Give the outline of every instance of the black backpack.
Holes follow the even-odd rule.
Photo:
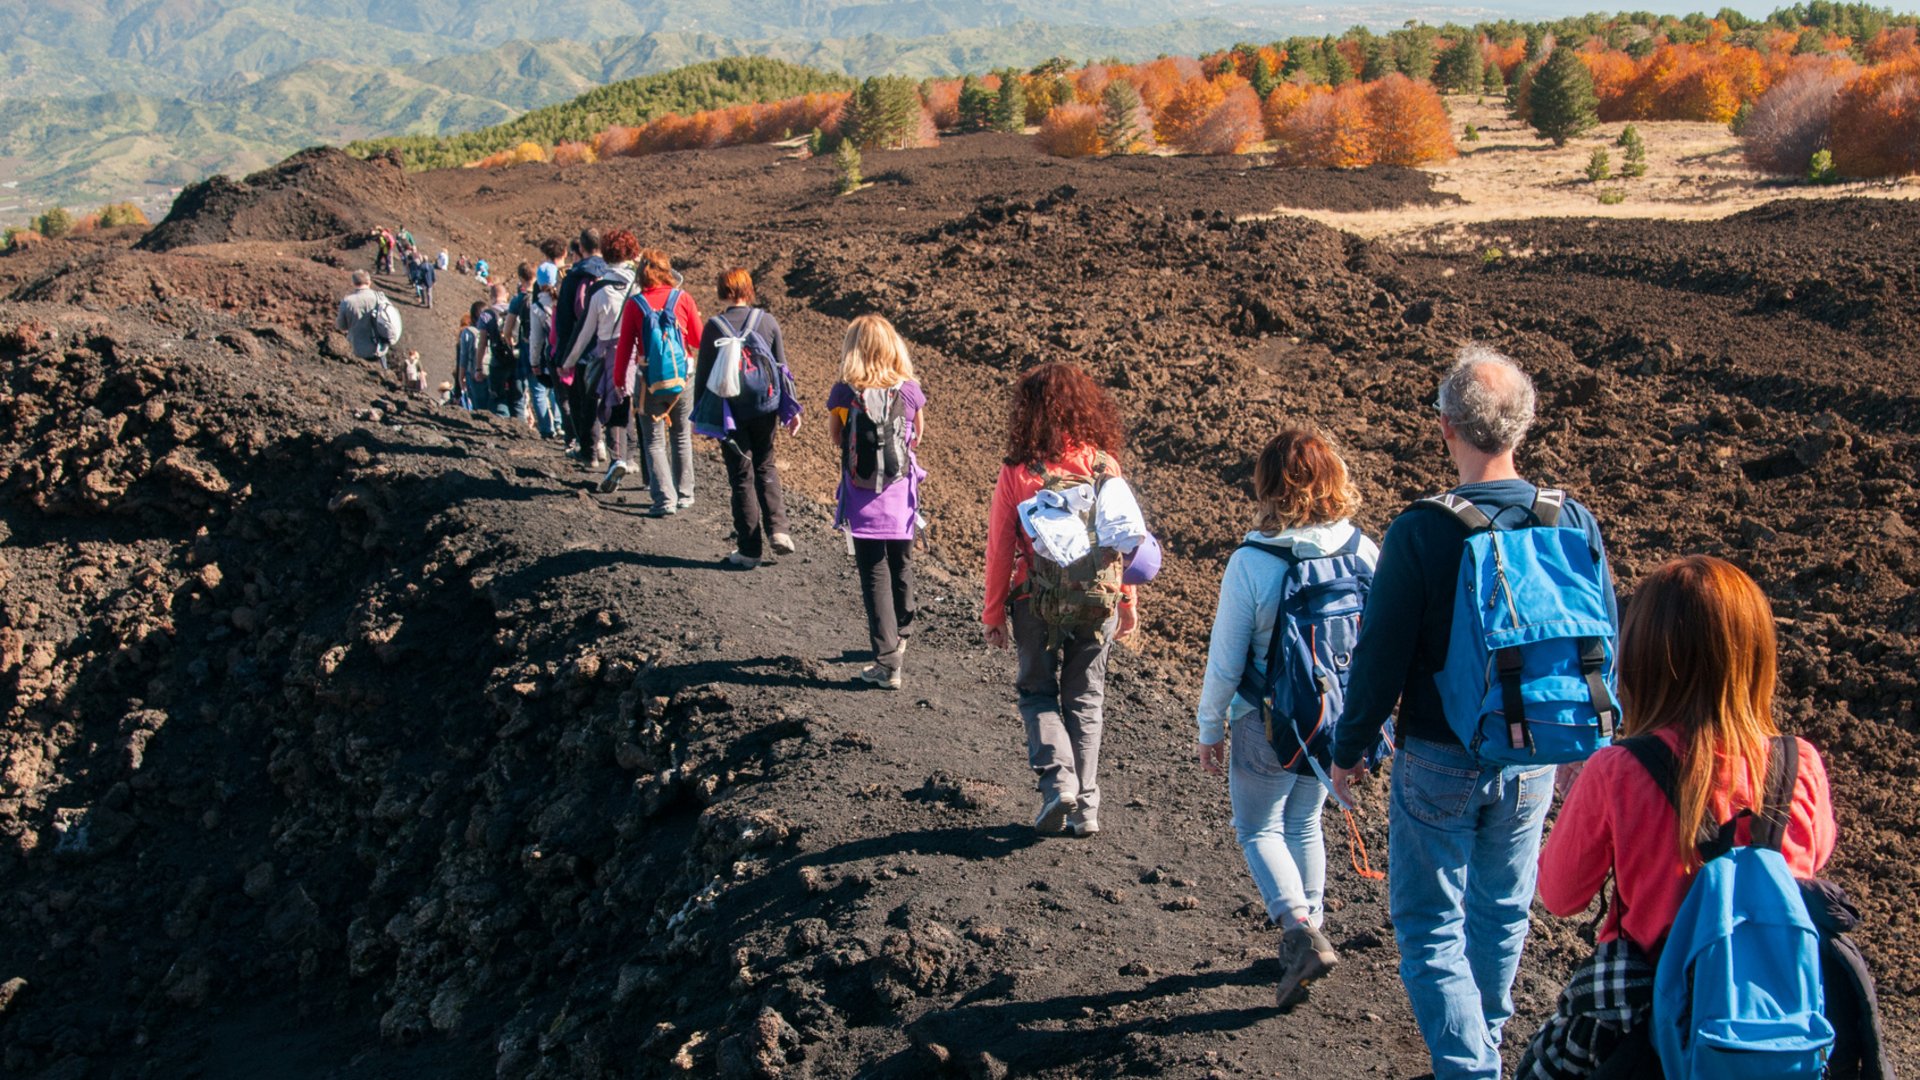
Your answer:
[[[864,393],[854,389],[844,433],[843,466],[851,484],[862,489],[880,491],[907,474],[910,467],[908,426],[902,391],[898,386],[886,390],[884,412],[877,417],[867,411]]]

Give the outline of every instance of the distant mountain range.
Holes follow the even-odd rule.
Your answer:
[[[441,134],[490,125],[605,83],[720,57],[761,54],[844,74],[898,73],[924,76],[1034,63],[1049,56],[1138,58],[1210,50],[1239,40],[1343,29],[1357,22],[1392,26],[1407,18],[1473,20],[1522,10],[1440,5],[1306,8],[1245,0],[1229,3],[1153,0],[902,0],[332,0],[0,0],[0,113],[0,223],[17,222],[55,202],[83,208],[131,196],[159,209],[171,188],[213,172],[245,172],[307,145],[395,134]]]

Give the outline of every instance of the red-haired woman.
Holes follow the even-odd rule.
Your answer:
[[[726,557],[729,564],[747,569],[757,567],[768,547],[780,555],[795,550],[789,531],[782,486],[774,453],[775,433],[779,423],[779,410],[761,415],[749,416],[734,412],[734,429],[720,441],[731,490],[736,549]],[[756,306],[756,295],[750,271],[740,266],[722,271],[716,279],[716,292],[726,309],[709,318],[699,351],[694,391],[696,398],[710,392],[706,387],[724,338],[746,339],[750,329],[780,368],[787,366],[781,327],[772,314]]]
[[[658,313],[670,305],[689,357],[697,356],[702,343],[702,320],[691,294],[678,289],[680,280],[666,252],[649,248],[638,253],[638,292],[628,304],[620,329],[614,377],[617,385],[627,384],[629,366],[637,363],[643,369],[633,381],[638,386],[629,403],[638,419],[640,437],[645,446],[651,500],[650,517],[665,517],[694,505],[694,486],[691,415],[695,392],[684,391],[677,395],[665,415],[656,417],[646,405],[644,369],[647,363],[643,342],[645,330],[643,306]],[[669,426],[673,443],[669,453]]]
[[[1027,583],[1037,555],[1020,522],[1019,507],[1045,486],[1049,475],[1118,476],[1123,434],[1116,406],[1107,391],[1075,365],[1049,362],[1026,372],[1013,389],[1007,448],[991,504],[986,561],[985,602],[982,617],[985,641],[996,648],[1018,643],[1017,703],[1025,726],[1029,757],[1043,801],[1034,826],[1040,833],[1089,836],[1099,832],[1097,771],[1102,729],[1105,678],[1111,641],[1131,633],[1137,622],[1133,587],[1126,587],[1114,616],[1097,631],[1059,635],[1035,612]]]
[[[1279,948],[1282,976],[1277,992],[1280,1007],[1292,1007],[1307,986],[1338,963],[1338,955],[1322,930],[1325,859],[1321,817],[1328,790],[1321,778],[1330,766],[1331,728],[1317,741],[1312,735],[1284,762],[1263,722],[1259,702],[1239,692],[1246,674],[1264,687],[1275,629],[1287,596],[1298,596],[1296,566],[1316,560],[1314,574],[1343,572],[1337,567],[1371,570],[1378,561],[1378,546],[1349,521],[1361,499],[1341,456],[1323,434],[1297,427],[1274,435],[1257,459],[1254,473],[1255,527],[1229,559],[1223,575],[1197,714],[1199,764],[1208,774],[1228,776],[1233,825],[1270,922],[1284,931]],[[1330,647],[1336,653],[1353,649],[1350,641]]]
[[[1534,1038],[1516,1075],[1559,1078],[1586,1075],[1650,1015],[1653,968],[1701,861],[1697,839],[1752,809],[1735,827],[1734,842],[1748,843],[1752,821],[1774,814],[1783,825],[1779,850],[1796,879],[1815,876],[1833,852],[1836,830],[1826,772],[1814,746],[1795,738],[1797,764],[1785,806],[1762,806],[1770,762],[1783,748],[1771,711],[1776,679],[1775,628],[1769,602],[1751,578],[1728,562],[1708,556],[1691,556],[1668,562],[1642,581],[1623,621],[1618,669],[1626,737],[1672,763],[1673,804],[1630,746],[1616,744],[1591,756],[1574,781],[1541,853],[1537,889],[1547,910],[1563,918],[1583,913],[1611,876],[1617,891],[1596,934],[1596,954],[1574,977],[1557,1010]]]

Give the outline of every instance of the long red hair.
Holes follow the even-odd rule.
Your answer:
[[[1736,762],[1743,766],[1755,799],[1760,797],[1770,739],[1780,734],[1771,714],[1776,680],[1775,630],[1770,604],[1758,585],[1740,569],[1715,556],[1695,555],[1672,560],[1651,573],[1639,586],[1623,620],[1619,674],[1628,737],[1673,728],[1680,734],[1677,843],[1683,868],[1699,867],[1696,845],[1715,793],[1733,784]]]
[[[1057,462],[1071,446],[1094,447],[1118,458],[1125,440],[1118,410],[1110,394],[1075,364],[1055,362],[1039,365],[1023,375],[1013,386],[1005,464],[1020,466]]]

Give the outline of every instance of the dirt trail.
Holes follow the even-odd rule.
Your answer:
[[[1909,355],[1920,309],[1916,206],[1874,202],[1782,203],[1711,225],[1501,223],[1507,254],[1379,247],[1302,219],[1247,220],[1275,203],[1351,208],[1438,200],[1423,173],[1288,173],[1204,160],[1053,162],[1017,140],[984,135],[868,161],[873,188],[832,198],[829,166],[758,147],[565,170],[459,171],[404,178],[415,233],[506,267],[582,221],[629,225],[676,254],[703,306],[722,265],[747,264],[782,324],[816,423],[782,445],[802,550],[754,573],[726,572],[725,488],[708,454],[692,513],[650,522],[640,493],[601,497],[551,446],[497,421],[407,399],[343,353],[331,305],[366,248],[263,226],[158,254],[107,237],[0,260],[0,362],[11,397],[0,413],[0,671],[15,693],[0,729],[0,978],[27,981],[0,1009],[3,1071],[24,1076],[613,1076],[1236,1075],[1417,1076],[1427,1066],[1400,993],[1381,887],[1354,877],[1334,842],[1330,924],[1347,964],[1290,1017],[1267,1008],[1276,971],[1218,785],[1192,766],[1190,711],[1218,569],[1241,530],[1253,449],[1283,419],[1325,423],[1352,451],[1375,532],[1405,500],[1445,482],[1424,403],[1454,344],[1474,336],[1508,347],[1537,374],[1546,404],[1525,468],[1577,492],[1600,512],[1624,584],[1676,551],[1718,550],[1756,572],[1781,616],[1784,720],[1822,745],[1834,777],[1843,839],[1833,872],[1860,901],[1902,1064],[1916,1067],[1913,813],[1920,639],[1916,382]],[[1101,838],[1036,842],[1007,660],[977,645],[977,562],[1004,387],[1025,363],[1074,356],[1113,384],[1129,410],[1130,468],[1172,559],[1148,606],[1149,650],[1120,659],[1113,681]],[[846,316],[876,308],[899,320],[930,392],[931,535],[907,693],[851,690],[864,634],[850,563],[826,528],[831,459],[816,420]],[[1516,1053],[1584,948],[1579,925],[1539,917],[1517,990]],[[410,340],[440,377],[473,282],[448,274],[435,312],[406,308]],[[1377,786],[1360,820],[1376,863],[1388,860]],[[378,210],[385,177],[330,179]]]

